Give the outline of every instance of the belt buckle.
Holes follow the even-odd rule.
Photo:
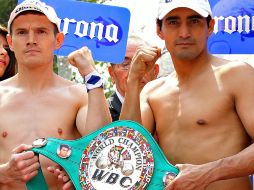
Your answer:
[[[35,140],[34,140],[32,144],[33,147],[36,148],[40,148],[46,145],[47,143],[47,139],[45,138],[39,138]]]

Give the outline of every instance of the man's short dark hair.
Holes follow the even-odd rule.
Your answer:
[[[64,144],[61,144],[60,147],[60,149],[65,148],[69,149],[69,146]]]

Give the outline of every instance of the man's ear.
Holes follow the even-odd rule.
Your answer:
[[[10,34],[6,34],[8,35],[6,36],[9,47],[13,52],[12,39],[12,38]]]
[[[164,37],[161,31],[161,28],[157,22],[156,27],[156,31],[158,36],[163,40],[164,40]]]
[[[113,84],[115,84],[114,78],[113,69],[111,65],[108,67],[108,71],[111,78]]]
[[[60,32],[56,34],[56,42],[55,49],[59,49],[61,47],[64,40],[64,34],[61,32]]]
[[[211,19],[209,23],[208,32],[209,37],[213,32],[214,30],[215,20],[213,19]]]
[[[156,78],[157,78],[159,71],[159,64],[155,63],[154,67],[154,71]]]

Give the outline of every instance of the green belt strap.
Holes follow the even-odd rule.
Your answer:
[[[147,185],[141,189],[156,190],[164,190],[163,178],[167,172],[175,174],[175,176],[179,173],[178,169],[168,162],[162,151],[152,136],[144,127],[137,123],[132,121],[126,121],[124,120],[111,123],[92,133],[87,136],[81,138],[76,140],[66,140],[51,138],[46,139],[47,143],[41,147],[34,148],[31,150],[38,154],[41,154],[55,162],[61,166],[68,174],[74,185],[76,190],[89,189],[93,190],[97,188],[89,186],[84,186],[84,181],[80,183],[80,179],[84,178],[84,176],[89,176],[84,173],[89,171],[83,163],[82,166],[84,172],[80,178],[81,159],[86,160],[92,159],[91,155],[86,157],[86,153],[91,152],[90,147],[96,147],[93,143],[97,142],[99,137],[103,137],[104,133],[106,134],[116,128],[116,135],[117,133],[117,129],[122,130],[125,128],[132,129],[130,130],[135,131],[143,136],[151,150],[153,158],[153,162],[154,166],[150,180]],[[47,190],[48,188],[41,170],[40,168],[38,175],[31,180],[27,183],[27,190]],[[67,158],[61,158],[57,153],[59,146],[64,144],[71,147],[71,155]],[[134,188],[123,188],[124,190],[135,189],[136,185]],[[122,131],[121,135],[127,135]],[[96,175],[100,177],[97,171]],[[121,137],[123,136],[119,136],[118,141]],[[144,142],[139,147],[143,146]],[[103,138],[102,140],[98,142],[103,142]],[[108,139],[112,138],[112,135]],[[106,146],[110,147],[114,145]],[[143,161],[144,164],[147,161]],[[143,149],[141,149],[143,154]],[[93,178],[95,175],[93,173]]]
[[[31,189],[36,190],[34,189],[41,190],[48,190],[48,188],[47,184],[43,175],[42,169],[40,167],[38,170],[38,174],[31,180],[26,184],[28,190],[33,190]],[[35,153],[35,154],[39,156],[39,154]]]

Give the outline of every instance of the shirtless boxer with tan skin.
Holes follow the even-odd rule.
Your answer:
[[[103,88],[94,88],[87,93],[84,85],[74,83],[64,79],[53,73],[53,62],[54,50],[60,47],[64,39],[64,35],[60,33],[56,24],[53,19],[49,20],[45,13],[30,10],[18,13],[12,21],[9,30],[8,42],[11,48],[15,53],[18,65],[18,74],[9,80],[4,81],[0,83],[0,190],[21,190],[26,189],[25,183],[37,174],[37,170],[39,166],[38,159],[31,151],[23,152],[31,148],[31,144],[35,139],[45,137],[53,137],[65,139],[77,139],[103,126],[111,121],[104,94]],[[70,54],[69,59],[71,64],[78,68],[81,75],[85,76],[95,70],[93,58],[88,48],[84,47]],[[64,180],[58,181],[46,168],[55,164],[46,159],[40,158],[42,167],[50,190],[62,189]],[[71,183],[65,183],[63,189],[67,189]]]
[[[254,70],[248,64],[227,61],[210,55],[207,48],[207,40],[213,31],[214,21],[207,17],[212,14],[207,0],[192,0],[188,1],[180,0],[165,1],[161,1],[157,23],[157,32],[160,38],[164,40],[167,48],[171,55],[176,71],[170,76],[158,79],[147,84],[142,91],[139,99],[140,90],[139,85],[143,75],[152,67],[158,57],[157,48],[150,47],[139,49],[133,59],[128,80],[128,87],[120,119],[130,119],[140,122],[153,134],[156,130],[159,140],[159,144],[169,161],[180,169],[180,174],[164,189],[172,190],[252,190],[248,175],[254,173],[254,146],[252,142],[254,135]]]

